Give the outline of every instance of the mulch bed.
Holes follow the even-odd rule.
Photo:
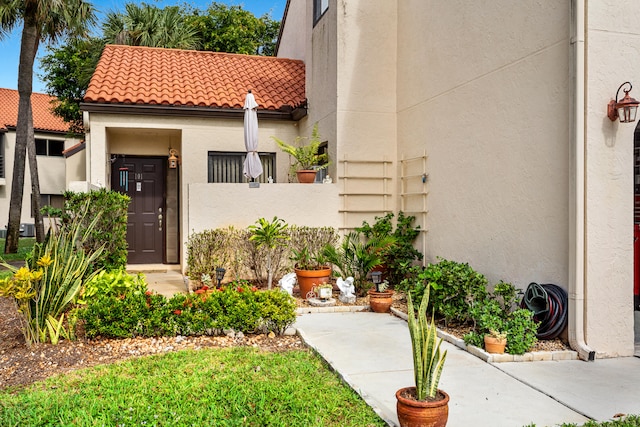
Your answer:
[[[222,336],[176,337],[116,339],[80,339],[76,341],[61,340],[58,345],[38,344],[27,346],[20,328],[20,320],[13,301],[0,296],[0,389],[15,386],[24,386],[49,377],[53,375],[100,364],[111,363],[130,358],[186,349],[223,348],[238,346],[254,346],[266,351],[278,352],[306,348],[304,342],[297,336],[246,335],[241,338]]]

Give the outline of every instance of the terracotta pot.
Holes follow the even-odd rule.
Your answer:
[[[314,170],[299,170],[297,171],[296,172],[297,178],[299,183],[314,183],[315,181],[316,175],[316,171]]]
[[[507,341],[506,339],[500,339],[493,337],[489,335],[484,335],[484,343],[486,352],[491,353],[503,354],[504,353]]]
[[[323,283],[328,283],[331,275],[331,267],[324,267],[324,268],[313,270],[303,270],[295,268],[296,275],[301,298],[306,299],[308,294],[313,291],[314,286]]]
[[[408,387],[400,389],[396,392],[397,406],[397,416],[401,427],[445,427],[448,419],[448,409],[449,395],[442,390],[438,390],[438,396],[443,397],[439,400],[431,401],[419,401],[415,400],[415,387]]]
[[[392,296],[394,292],[393,290],[388,290],[381,292],[376,292],[375,288],[368,291],[369,299],[369,303],[372,310],[377,313],[384,313],[389,312],[392,304]]]

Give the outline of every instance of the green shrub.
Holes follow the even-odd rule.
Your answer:
[[[295,322],[296,314],[296,305],[292,297],[288,294],[279,290],[274,290],[256,293],[257,305],[259,309],[260,323],[262,328],[269,332],[273,332],[277,334],[281,334]]]
[[[98,336],[119,338],[139,336],[210,335],[218,333],[226,329],[248,333],[263,331],[281,333],[295,321],[295,304],[289,295],[279,290],[259,291],[244,281],[232,283],[218,290],[200,290],[193,294],[178,294],[167,300],[161,295],[129,288],[122,294],[117,295],[97,294],[87,302],[87,306],[79,310],[79,317],[84,321],[85,333],[90,339]]]
[[[84,327],[85,333],[88,338],[94,338],[100,336],[114,338],[125,338],[143,335],[142,325],[149,314],[145,294],[140,294],[132,291],[128,291],[121,295],[117,296],[98,294],[87,303],[86,307],[80,309],[77,316],[85,322]]]
[[[317,227],[295,226],[289,226],[288,232],[290,236],[289,245],[290,252],[287,257],[290,261],[296,252],[300,252],[305,251],[312,256],[320,254],[326,245],[335,245],[338,241],[339,236],[335,228],[331,227]],[[293,262],[287,263],[287,268],[291,271],[294,267]]]
[[[300,227],[293,225],[283,232],[288,238],[288,245],[277,246],[274,250],[258,244],[250,239],[252,233],[247,229],[239,230],[232,227],[204,231],[191,234],[187,243],[187,274],[192,282],[196,284],[193,288],[199,288],[204,284],[202,280],[203,276],[215,277],[215,269],[223,266],[226,270],[225,278],[233,280],[250,279],[261,285],[267,284],[268,276],[267,261],[267,251],[271,250],[271,266],[274,279],[277,279],[294,268],[290,259],[294,250],[300,250],[306,247],[315,254],[328,243],[333,244],[337,241],[337,231],[330,227]]]
[[[104,269],[109,270],[125,268],[127,261],[127,243],[126,239],[129,198],[128,196],[117,192],[103,189],[86,193],[76,193],[68,191],[64,193],[65,202],[61,217],[63,224],[67,223],[75,218],[82,217],[85,228],[95,218],[99,218],[96,224],[83,242],[84,249],[89,252],[93,252],[104,245],[105,250],[94,262],[94,269]],[[88,215],[83,215],[84,210],[88,204]]]
[[[413,270],[417,280],[410,278],[405,280],[401,286],[412,294],[413,300],[420,300],[428,286],[430,289],[430,307],[434,310],[437,317],[444,318],[446,323],[453,322],[463,324],[473,321],[472,309],[477,303],[485,300],[487,293],[486,289],[487,279],[481,274],[472,269],[467,263],[462,263],[439,258],[440,262],[436,264],[430,264],[423,269],[418,268]]]
[[[474,330],[464,337],[465,342],[479,347],[483,346],[484,335],[491,330],[498,331],[506,334],[507,342],[507,354],[525,354],[536,342],[537,324],[533,319],[533,314],[530,310],[518,307],[516,289],[511,283],[501,282],[495,285],[493,293],[487,296],[485,300],[475,305],[472,310],[472,314],[475,324]]]
[[[522,308],[511,312],[506,326],[507,342],[506,351],[510,354],[523,354],[531,349],[537,341],[536,337],[538,325],[533,319],[533,314],[529,309]]]
[[[136,275],[129,274],[123,269],[109,271],[101,270],[90,280],[84,284],[83,288],[80,294],[83,299],[91,298],[99,293],[108,296],[118,296],[126,293],[130,291],[137,292],[141,294],[146,291],[146,284],[144,276],[141,272]]]
[[[391,236],[394,238],[394,243],[386,248],[381,252],[381,256],[383,264],[386,268],[387,280],[394,285],[401,283],[406,278],[410,268],[415,261],[421,261],[424,255],[416,249],[413,245],[420,232],[420,226],[412,226],[415,220],[415,216],[406,216],[403,211],[399,211],[396,221],[395,230],[393,223],[394,213],[389,213],[382,217],[376,216],[374,224],[370,225],[365,220],[361,227],[356,228],[356,231],[361,232],[367,239]]]
[[[187,273],[190,279],[197,282],[201,280],[202,276],[206,274],[211,277],[215,277],[215,268],[224,266],[227,270],[227,274],[231,275],[235,274],[230,268],[234,256],[234,252],[240,250],[240,231],[232,227],[220,229],[207,230],[197,233],[192,233],[189,237],[187,244]]]

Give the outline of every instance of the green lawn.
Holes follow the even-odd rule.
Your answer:
[[[335,373],[329,370],[318,356],[308,351],[292,351],[284,353],[266,353],[253,348],[242,347],[227,349],[190,350],[149,357],[133,359],[120,363],[105,365],[54,377],[26,388],[0,391],[0,425],[77,426],[192,426],[267,426],[382,426],[386,425],[360,397],[341,381]]]
[[[35,238],[28,238],[24,237],[19,239],[18,244],[18,252],[14,254],[4,254],[5,240],[4,238],[0,238],[0,257],[5,261],[24,261],[26,256],[32,249],[35,242]]]
[[[640,416],[634,415],[630,415],[616,420],[599,422],[595,421],[589,421],[580,427],[640,427]],[[569,424],[564,423],[559,427],[578,427],[578,425],[573,423]],[[530,424],[524,427],[536,427],[536,424]]]

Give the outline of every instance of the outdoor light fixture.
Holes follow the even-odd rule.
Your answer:
[[[630,82],[626,82],[621,84],[616,93],[616,98],[608,103],[607,114],[610,120],[614,122],[617,118],[622,123],[630,123],[635,121],[638,106],[640,102],[629,96],[632,86]],[[627,89],[623,89],[625,94],[622,100],[618,101],[619,92],[626,84],[630,87]]]
[[[379,291],[378,286],[382,281],[382,272],[380,271],[372,271],[371,274],[371,278],[376,288],[376,291],[380,292]]]
[[[372,272],[371,273],[371,277],[374,284],[378,284],[381,283],[382,276],[382,272],[380,271],[374,271]]]
[[[168,161],[170,170],[171,169],[176,169],[178,165],[178,160],[177,156],[178,152],[177,150],[171,148],[169,152],[170,155]]]
[[[219,267],[215,269],[216,275],[216,279],[218,283],[218,288],[220,288],[221,284],[222,279],[223,280],[226,270],[226,269],[222,267]]]

